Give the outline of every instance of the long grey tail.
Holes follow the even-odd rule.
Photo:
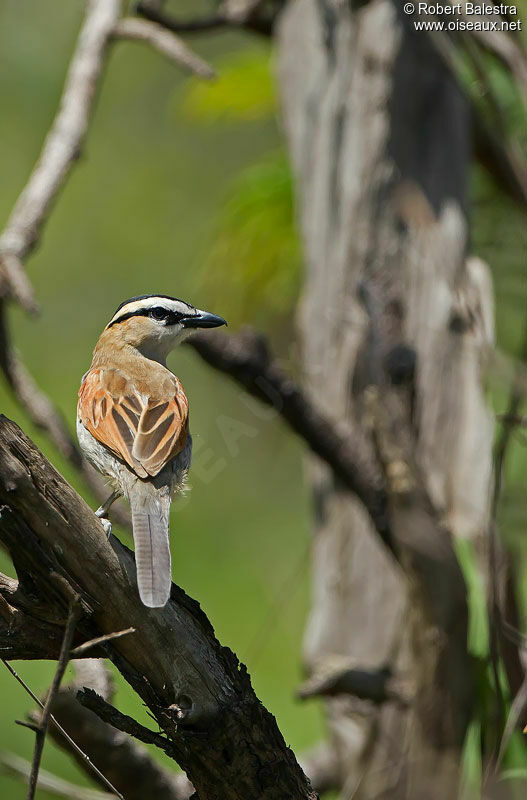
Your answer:
[[[155,608],[164,606],[169,599],[171,587],[171,557],[169,545],[169,513],[170,499],[168,492],[143,484],[138,486],[130,495],[138,588],[141,600],[145,606]]]

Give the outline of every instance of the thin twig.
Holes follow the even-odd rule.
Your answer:
[[[62,685],[54,705],[54,714],[66,727],[82,748],[99,766],[109,779],[113,780],[127,800],[144,800],[145,796],[154,797],[158,800],[187,800],[194,793],[191,784],[183,773],[176,773],[160,764],[155,758],[147,753],[142,745],[105,722],[78,702],[76,695],[78,690],[87,686],[93,689],[108,702],[112,702],[113,687],[109,672],[101,658],[73,662],[75,675],[71,683]],[[51,726],[48,734],[59,748],[63,749],[71,755],[71,751],[61,736]],[[92,776],[83,760],[76,759],[79,766],[91,778]],[[38,722],[39,716],[37,711],[30,716]]]
[[[8,219],[0,238],[0,299],[9,294],[30,312],[37,308],[32,289],[22,264],[38,243],[51,206],[80,154],[93,110],[96,91],[111,33],[120,16],[122,0],[88,0],[85,17],[70,65],[58,111],[47,136],[38,160]],[[0,366],[17,399],[37,426],[45,431],[62,454],[82,476],[99,501],[106,499],[107,493],[104,483],[91,469],[83,458],[66,425],[51,401],[39,388],[12,347],[4,302],[0,308]],[[116,509],[113,516],[121,524],[130,527],[129,516]]]
[[[33,316],[39,313],[39,306],[35,296],[33,287],[25,271],[22,260],[13,252],[0,252],[0,296],[6,295],[8,290],[12,299],[14,300]]]
[[[100,636],[92,639],[74,648],[71,652],[71,657],[78,657],[93,647],[98,645],[121,637],[135,632],[135,627],[129,627],[129,628],[116,632]]]
[[[114,793],[109,793],[74,785],[44,770],[40,770],[37,785],[39,789],[70,800],[110,800],[117,797]],[[0,770],[6,773],[27,781],[30,775],[31,765],[27,760],[12,753],[0,752]]]
[[[106,787],[121,800],[125,799],[111,783],[93,763],[87,754],[82,751],[82,750],[51,713],[50,720],[56,728],[83,762],[89,765],[89,769],[93,772]],[[44,710],[44,704],[31,689],[28,685],[7,661],[2,659],[3,664],[34,701]]]
[[[27,800],[33,800],[36,790],[41,760],[47,731],[50,720],[52,704],[58,692],[65,671],[70,659],[71,646],[75,632],[76,626],[83,613],[79,595],[70,602],[68,617],[65,628],[63,641],[59,658],[53,680],[46,699],[36,735],[32,764],[28,785]]]
[[[112,35],[116,39],[128,40],[144,42],[148,44],[175,63],[192,73],[206,79],[213,79],[216,73],[209,64],[192,50],[174,33],[155,22],[130,18],[125,18],[118,21],[114,27]]]
[[[30,730],[35,733],[38,733],[39,729],[38,725],[32,722],[21,720],[15,719],[14,721],[16,725],[19,725],[20,727],[24,727]]]
[[[85,688],[77,693],[77,698],[82,705],[95,713],[100,719],[121,731],[147,744],[153,744],[170,755],[173,754],[173,745],[167,738],[147,728],[131,717],[121,712],[90,688]]]

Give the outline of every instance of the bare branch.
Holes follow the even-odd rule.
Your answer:
[[[10,292],[23,302],[27,310],[34,310],[35,304],[27,279],[22,273],[21,264],[38,243],[43,223],[68,173],[80,154],[88,126],[107,47],[113,29],[121,13],[122,0],[88,0],[85,18],[70,66],[58,113],[50,130],[38,161],[8,220],[0,239],[0,262],[2,266],[0,289],[0,295],[4,296]]]
[[[187,34],[207,32],[228,26],[228,22],[224,15],[220,13],[205,17],[186,20],[180,20],[169,16],[149,2],[138,2],[135,9],[139,15],[162,26],[166,29],[176,33]]]
[[[43,791],[49,792],[57,796],[66,798],[70,800],[112,800],[116,795],[75,785],[41,769],[38,778],[37,787]],[[0,771],[28,781],[32,765],[26,760],[12,753],[0,752]]]
[[[215,77],[215,73],[212,67],[192,50],[176,35],[161,25],[155,22],[130,18],[125,18],[118,21],[114,27],[112,35],[116,39],[138,41],[146,43],[178,65],[192,73],[206,79],[211,79]]]
[[[147,728],[131,717],[121,712],[109,703],[92,689],[86,688],[78,692],[77,699],[84,707],[92,711],[104,722],[146,744],[152,744],[170,755],[174,754],[173,746],[167,738]]]
[[[72,684],[61,689],[53,705],[54,716],[89,757],[128,800],[142,800],[146,797],[154,797],[158,800],[187,800],[194,791],[186,776],[181,773],[175,774],[163,767],[129,736],[119,731],[82,706],[77,699],[77,689],[88,686],[107,700],[111,699],[113,691],[108,685],[109,674],[101,660],[90,659],[75,662],[75,678]],[[90,765],[69,747],[65,739],[50,728],[50,735],[57,745],[73,755],[81,769],[92,778]],[[32,713],[31,719],[39,720],[38,714]]]
[[[176,19],[163,12],[155,4],[142,0],[136,4],[135,10],[138,14],[176,33],[190,34],[207,32],[235,27],[241,27],[252,32],[265,36],[271,36],[275,20],[281,4],[280,0],[266,10],[259,9],[263,5],[261,0],[225,0],[220,5],[216,13],[208,17],[185,20]]]
[[[26,660],[43,659],[58,659],[63,637],[63,630],[60,626],[49,621],[34,619],[20,608],[15,608],[14,603],[20,604],[29,603],[19,588],[17,581],[0,574],[0,658],[7,660],[22,659]]]
[[[0,297],[10,295],[31,312],[37,308],[32,289],[22,266],[23,261],[38,243],[43,225],[53,202],[73,165],[78,158],[85,138],[104,61],[104,57],[112,30],[120,16],[122,0],[88,0],[85,17],[68,73],[59,109],[34,169],[12,212],[0,237]],[[106,500],[107,492],[104,482],[87,464],[63,420],[47,396],[40,390],[12,347],[9,334],[5,305],[2,299],[0,310],[0,365],[10,386],[19,402],[37,426],[46,432],[61,454],[81,473],[87,484],[99,500]],[[114,516],[119,523],[129,527],[129,516],[115,508]]]
[[[71,652],[72,656],[78,657],[86,652],[96,646],[135,632],[135,628],[131,627],[126,629],[94,638],[74,648]]]
[[[408,706],[411,701],[411,694],[403,679],[395,675],[389,667],[384,667],[376,669],[367,669],[350,666],[349,660],[336,657],[325,660],[299,688],[297,694],[300,699],[306,699],[319,696],[332,696],[342,694],[348,694],[363,700],[369,700],[377,704],[389,701],[394,701],[403,706]]]
[[[0,537],[13,558],[21,585],[31,580],[33,594],[41,605],[47,602],[53,618],[65,602],[65,592],[52,576],[59,572],[80,595],[86,609],[92,610],[78,624],[79,632],[88,638],[133,626],[137,633],[103,643],[109,657],[151,711],[170,743],[173,752],[200,796],[213,795],[219,800],[257,796],[264,800],[289,797],[293,800],[314,800],[314,794],[281,735],[274,719],[256,698],[246,672],[232,652],[219,644],[208,620],[198,605],[173,584],[170,600],[163,609],[149,610],[139,600],[133,556],[115,537],[107,539],[100,521],[15,424],[0,416]]]
[[[15,719],[15,724],[28,729],[37,734],[39,733],[39,728],[36,724],[29,722],[25,720],[21,720]]]
[[[15,254],[11,252],[6,252],[2,253],[0,249],[0,294],[5,295],[9,291],[11,298],[17,302],[27,311],[31,314],[36,315],[39,310],[32,285],[26,273],[21,259]]]
[[[50,720],[52,704],[57,694],[69,660],[72,641],[77,623],[82,615],[82,608],[79,597],[71,599],[69,612],[58,662],[54,676],[43,710],[35,741],[34,752],[28,784],[27,800],[33,800],[36,790],[40,766],[46,734]]]
[[[313,405],[297,384],[279,368],[271,358],[264,339],[249,329],[236,336],[209,337],[205,334],[197,334],[187,342],[208,364],[225,373],[242,385],[249,393],[263,402],[274,407],[295,433],[301,436],[313,452],[325,461],[333,470],[338,479],[363,503],[384,543],[394,553],[394,545],[386,511],[386,497],[380,472],[374,458],[371,445],[359,431],[339,430]]]
[[[101,783],[123,800],[113,786],[96,766],[92,763],[87,755],[69,735],[50,712],[49,719],[60,734],[65,739],[69,746],[79,759],[83,762],[84,768],[89,770],[94,773]],[[1,659],[8,670],[34,701],[39,705],[41,709],[44,709],[44,704],[35,694],[28,685],[7,661],[3,659]]]

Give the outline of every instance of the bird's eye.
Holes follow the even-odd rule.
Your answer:
[[[150,317],[156,320],[163,320],[167,318],[170,312],[165,309],[166,308],[160,307],[153,307],[149,312]]]

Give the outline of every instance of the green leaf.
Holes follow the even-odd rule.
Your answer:
[[[190,120],[209,124],[217,121],[232,122],[242,122],[263,119],[274,114],[276,106],[276,97],[274,81],[271,73],[270,50],[266,48],[241,52],[224,59],[217,67],[219,76],[214,82],[206,83],[201,80],[190,81],[182,102],[182,110]]]

